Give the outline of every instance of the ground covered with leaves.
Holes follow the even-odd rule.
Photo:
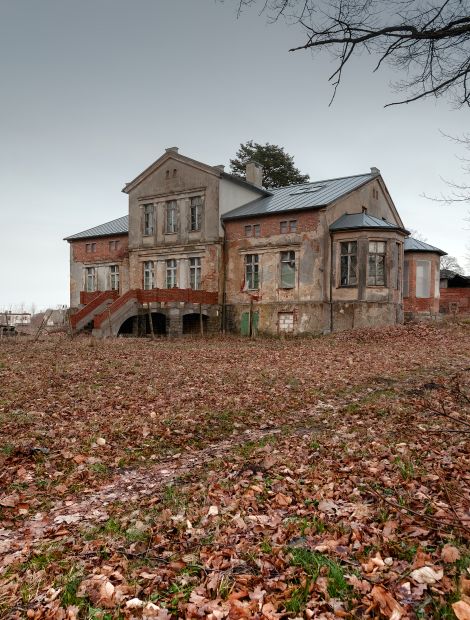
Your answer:
[[[470,619],[470,457],[470,330],[468,326],[411,325],[381,330],[363,330],[318,338],[292,340],[192,339],[171,341],[67,339],[53,336],[42,342],[0,342],[0,617],[41,619],[188,618],[455,618]]]

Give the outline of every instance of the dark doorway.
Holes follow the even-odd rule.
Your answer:
[[[201,334],[200,314],[198,313],[191,313],[183,316],[183,334]],[[208,316],[202,315],[203,334],[207,332],[207,328]]]
[[[118,336],[130,336],[137,335],[138,316],[131,316],[123,322],[118,332]]]
[[[167,334],[167,319],[165,315],[161,313],[151,313],[152,318],[153,330],[154,335],[159,336],[163,336]],[[151,330],[149,317],[150,316],[146,315],[146,334],[151,336]]]

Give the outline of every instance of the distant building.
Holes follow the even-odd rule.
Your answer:
[[[66,238],[70,245],[70,303],[75,312],[70,319],[75,330],[91,328],[96,336],[157,334],[170,335],[227,330],[244,334],[258,333],[279,334],[323,333],[360,326],[389,325],[404,322],[403,283],[406,274],[410,314],[438,308],[439,292],[439,255],[444,253],[434,247],[419,257],[405,252],[408,234],[377,167],[366,173],[269,190],[262,188],[262,169],[255,161],[247,164],[246,181],[225,172],[223,166],[211,166],[180,154],[174,146],[122,189],[129,197],[129,214]]]
[[[0,324],[7,326],[26,326],[30,325],[31,321],[31,313],[23,312],[16,312],[6,311],[0,313]]]
[[[462,275],[451,270],[445,269],[440,272],[440,311],[445,314],[466,314],[470,313],[470,277]]]

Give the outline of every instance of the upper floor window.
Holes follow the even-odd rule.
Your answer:
[[[341,286],[353,286],[357,285],[357,241],[340,242],[340,280]]]
[[[246,237],[252,237],[252,236],[256,237],[260,237],[261,231],[260,224],[256,224],[250,225],[252,224],[248,225],[244,225],[244,233]]]
[[[251,237],[253,233],[252,229],[252,225],[245,225],[244,227],[244,231],[245,237]]]
[[[96,273],[96,269],[93,267],[89,267],[85,269],[85,290],[88,292],[93,292],[97,290]]]
[[[113,241],[109,241],[109,249],[110,251],[114,251],[118,250],[120,245],[120,241],[118,240],[111,240]]]
[[[260,237],[260,224],[254,224],[253,227],[253,236],[256,237]]]
[[[367,284],[370,286],[385,286],[385,265],[386,243],[382,241],[369,241],[368,267]]]
[[[171,288],[176,288],[177,284],[176,280],[177,270],[177,264],[176,259],[170,259],[166,261],[166,288],[170,289]]]
[[[291,232],[296,232],[297,228],[297,220],[286,220],[280,222],[280,233],[283,234]]]
[[[177,233],[177,204],[175,200],[166,202],[166,228],[165,232],[168,234]]]
[[[194,290],[199,290],[201,285],[201,259],[198,257],[194,257],[189,259],[190,278],[190,288]]]
[[[145,261],[144,264],[143,281],[144,279],[144,289],[149,290],[154,288],[154,265],[153,261]]]
[[[197,231],[201,229],[202,217],[202,196],[198,196],[190,198],[190,231]]]
[[[143,206],[144,212],[144,235],[154,235],[154,204],[146,204]]]
[[[86,243],[86,253],[95,253],[96,251],[96,243],[94,242],[90,243]]]
[[[295,274],[296,268],[295,251],[285,251],[280,253],[280,287],[285,289],[290,288],[294,288],[295,284]]]
[[[117,265],[111,265],[110,268],[110,289],[118,291],[119,289],[119,266]]]
[[[249,290],[255,290],[259,289],[259,254],[249,254],[245,256],[245,278],[246,288]]]

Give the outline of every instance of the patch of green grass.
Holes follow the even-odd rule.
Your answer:
[[[169,484],[164,488],[161,499],[161,503],[163,507],[169,508],[173,510],[178,510],[186,506],[187,502],[187,499],[183,493],[173,484]]]
[[[105,476],[109,474],[109,468],[106,464],[102,463],[94,463],[90,465],[90,470],[97,474],[101,476]]]
[[[396,457],[394,462],[398,469],[401,475],[404,480],[409,480],[414,479],[415,475],[416,475],[415,466],[413,462],[410,458],[406,458],[402,459],[401,457]]]
[[[265,538],[260,544],[260,549],[263,553],[267,554],[271,554],[273,550],[272,544],[271,543],[269,539]]]
[[[69,574],[65,576],[65,581],[62,585],[61,602],[63,607],[65,608],[69,605],[75,605],[79,607],[82,607],[84,603],[84,599],[77,596],[78,588],[83,578],[81,574],[76,572],[72,569]]]
[[[327,588],[329,596],[345,600],[349,595],[351,591],[351,587],[347,582],[345,578],[343,568],[339,563],[325,555],[302,548],[291,549],[292,564],[295,566],[300,566],[305,572],[314,581],[318,578],[320,571],[324,570],[328,579],[328,584]]]
[[[15,448],[14,444],[8,443],[1,445],[0,448],[0,453],[6,456],[9,456],[14,452]]]
[[[304,608],[308,600],[309,594],[310,582],[307,578],[305,586],[301,586],[295,589],[291,592],[290,599],[285,602],[285,608],[287,612],[292,613],[299,614]]]

